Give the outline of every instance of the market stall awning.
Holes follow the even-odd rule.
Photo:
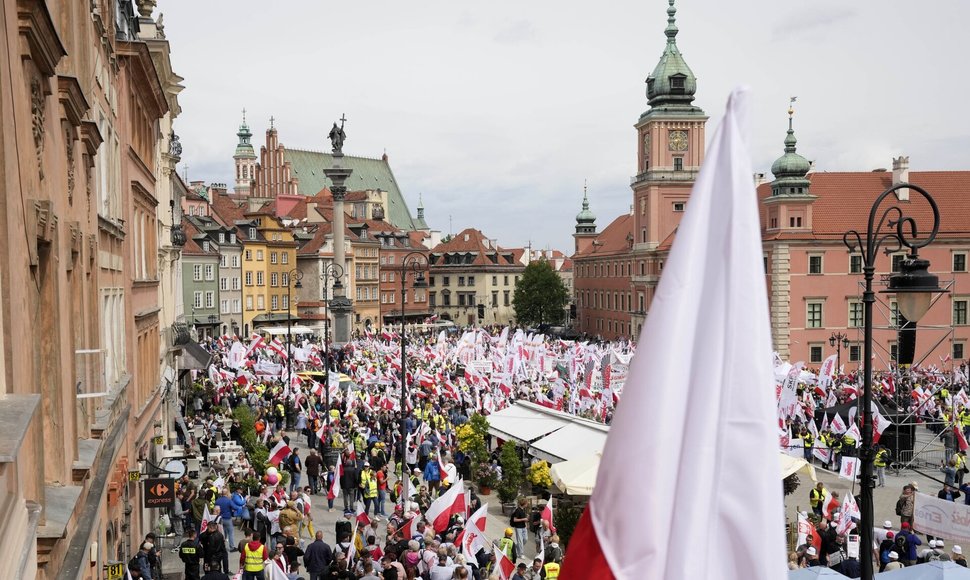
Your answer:
[[[602,452],[609,430],[607,426],[584,421],[585,422],[573,422],[533,442],[530,446],[529,453],[534,456],[554,463],[587,457],[593,454]]]
[[[196,341],[191,341],[180,346],[182,353],[178,358],[178,368],[184,370],[207,370],[212,358],[211,354],[202,347]]]
[[[550,470],[550,475],[554,484],[566,494],[574,496],[590,496],[595,485],[600,462],[601,454],[596,453],[584,457],[553,464]]]
[[[794,473],[800,473],[808,477],[813,482],[817,481],[815,468],[804,459],[793,457],[785,453],[780,453],[781,478],[783,479]]]
[[[513,405],[488,416],[489,434],[504,440],[511,440],[526,445],[567,425],[568,421],[552,415],[528,408],[520,404]]]
[[[291,335],[315,334],[318,329],[300,325],[292,325],[289,330]],[[270,335],[286,335],[288,330],[286,326],[275,326],[271,327],[265,327],[258,330]]]

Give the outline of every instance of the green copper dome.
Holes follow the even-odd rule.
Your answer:
[[[677,104],[688,105],[693,101],[696,90],[696,78],[690,68],[686,63],[676,44],[676,37],[679,31],[675,22],[676,9],[674,5],[674,0],[669,0],[668,23],[665,32],[667,39],[667,45],[655,69],[646,79],[648,104],[653,107],[671,104]]]
[[[577,224],[592,224],[595,222],[596,218],[589,208],[589,201],[584,186],[584,196],[582,204],[582,210],[577,214],[576,219]]]
[[[255,158],[255,154],[250,141],[252,136],[250,129],[246,121],[245,112],[244,108],[242,122],[237,133],[238,141],[234,157],[242,157]]]
[[[789,112],[789,126],[785,140],[785,153],[772,164],[771,171],[775,178],[772,184],[772,195],[804,195],[809,194],[810,181],[806,177],[811,169],[811,162],[796,152],[797,140],[794,133],[792,117],[794,112],[790,107]]]

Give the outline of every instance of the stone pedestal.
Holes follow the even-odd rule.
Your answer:
[[[344,203],[346,192],[345,180],[352,174],[352,169],[339,167],[343,154],[334,153],[334,167],[323,170],[333,184],[331,190],[334,201],[333,221],[334,261],[345,271],[353,271],[347,268],[346,256],[345,222]],[[334,344],[343,345],[350,341],[351,329],[350,317],[353,312],[353,303],[346,295],[345,287],[341,284],[334,286],[334,295],[329,307],[334,314]]]

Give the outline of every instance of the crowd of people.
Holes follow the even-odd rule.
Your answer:
[[[226,337],[202,342],[214,358],[208,371],[194,376],[194,386],[183,401],[184,421],[176,424],[178,440],[201,458],[206,476],[196,483],[187,474],[178,481],[173,527],[183,540],[177,549],[188,579],[216,580],[231,571],[230,560],[238,557],[239,578],[266,579],[271,565],[291,579],[454,578],[556,579],[564,552],[553,524],[523,498],[515,505],[502,538],[467,540],[470,520],[483,504],[472,489],[472,458],[459,447],[455,431],[477,413],[486,415],[521,399],[608,423],[620,395],[633,346],[625,343],[588,344],[548,339],[508,328],[408,334],[405,373],[401,372],[398,335],[362,336],[340,349],[327,350],[311,340],[287,347],[278,340],[253,336],[248,344]],[[240,442],[245,434],[236,411],[246,407],[258,446],[270,455],[265,465],[251,465],[252,452],[225,455],[215,446],[218,439]],[[424,516],[457,484],[469,490],[465,508],[433,522]],[[312,505],[324,509],[342,510],[334,530],[314,529]],[[409,388],[406,397],[399,397],[402,373]],[[500,477],[496,452],[489,467]],[[484,532],[484,520],[475,523]]]

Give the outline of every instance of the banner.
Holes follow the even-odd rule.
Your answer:
[[[965,542],[970,542],[970,507],[960,502],[951,502],[921,493],[916,493],[914,511],[913,528],[923,534],[928,534],[954,541]]]
[[[839,476],[841,478],[851,480],[855,480],[858,473],[859,465],[859,459],[854,457],[841,457],[841,466]]]

